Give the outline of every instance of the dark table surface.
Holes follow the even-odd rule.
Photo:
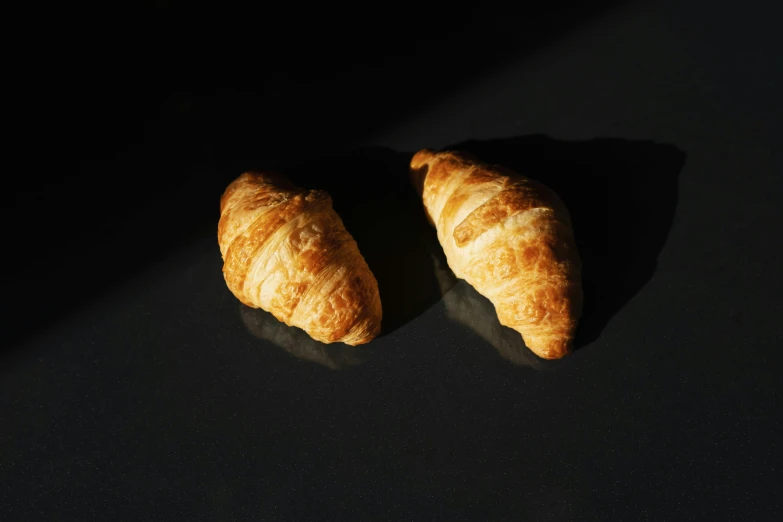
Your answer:
[[[324,78],[301,80],[289,69],[250,88],[214,85],[199,92],[165,77],[165,97],[144,99],[137,120],[132,102],[90,106],[92,122],[135,121],[75,136],[82,161],[79,176],[49,175],[43,188],[21,179],[7,215],[21,225],[5,239],[22,255],[6,273],[0,403],[0,520],[776,520],[783,488],[781,441],[781,248],[783,40],[776,15],[761,3],[667,2],[612,3],[570,17],[537,10],[533,23],[498,11],[443,15],[452,29],[438,34],[438,11],[426,12],[416,26],[398,11],[394,22],[431,36],[405,37],[376,64],[366,65],[373,52],[325,66]],[[571,210],[584,267],[586,306],[575,353],[560,361],[541,361],[499,324],[488,301],[450,275],[404,175],[409,156],[421,147],[465,149],[544,181],[559,192]],[[280,168],[302,185],[327,189],[379,281],[384,308],[384,334],[366,347],[322,346],[260,311],[243,308],[224,286],[216,237],[219,193],[243,168]],[[349,39],[325,54],[363,46]],[[93,99],[101,89],[82,86],[84,99]]]

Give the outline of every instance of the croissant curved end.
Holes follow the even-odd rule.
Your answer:
[[[338,341],[353,346],[367,344],[379,335],[381,328],[381,315],[380,306],[378,306],[378,310],[353,327],[351,331],[345,336]]]
[[[431,163],[436,159],[436,153],[430,149],[422,149],[415,154],[411,160],[409,170],[411,181],[419,196],[423,194],[425,180],[430,168]]]
[[[367,306],[367,317],[351,330],[360,333],[357,340],[351,340],[345,344],[357,345],[366,344],[380,335],[382,327],[382,314],[383,316],[382,306],[379,294],[376,293],[377,298],[373,300],[372,304]],[[377,282],[374,284],[377,286]]]
[[[528,348],[541,358],[550,360],[555,359],[559,359],[571,353],[572,349],[572,343],[570,339],[564,338],[548,338],[524,337],[523,335],[523,340]]]

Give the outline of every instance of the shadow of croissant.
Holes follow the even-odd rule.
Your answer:
[[[273,344],[301,360],[310,361],[335,370],[343,370],[360,365],[368,361],[372,354],[372,349],[365,346],[354,347],[341,343],[325,344],[313,339],[305,332],[298,328],[289,326],[278,320],[270,313],[263,310],[240,305],[240,315],[248,331],[254,336],[269,342]]]

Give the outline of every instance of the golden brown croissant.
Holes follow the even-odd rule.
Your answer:
[[[500,323],[521,332],[526,345],[539,356],[548,359],[560,358],[569,352],[582,307],[581,265],[573,237],[568,211],[555,193],[541,184],[502,167],[487,165],[464,153],[448,152],[439,153],[426,149],[415,154],[410,164],[412,180],[421,194],[428,217],[435,226],[449,265],[456,276],[465,280],[494,304]]]
[[[315,339],[324,343],[341,342],[351,345],[367,343],[380,333],[382,311],[377,282],[359,251],[356,243],[333,208],[331,198],[325,191],[300,189],[278,174],[249,172],[243,174],[228,186],[221,199],[221,216],[218,228],[218,239],[224,263],[223,274],[229,289],[244,304],[269,311],[279,320],[302,329]]]

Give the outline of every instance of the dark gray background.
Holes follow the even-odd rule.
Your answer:
[[[0,404],[0,520],[776,520],[781,487],[780,248],[782,40],[777,15],[762,2],[647,2],[603,3],[573,11],[531,4],[515,16],[490,3],[463,11],[402,7],[360,15],[360,25],[325,7],[303,23],[295,6],[259,15],[166,3],[147,6],[125,25],[106,20],[76,43],[76,51],[109,48],[110,59],[84,52],[71,55],[73,82],[49,90],[51,104],[36,122],[81,162],[72,175],[58,153],[38,153],[26,173],[13,177],[3,209],[7,243]],[[498,324],[486,300],[450,278],[404,177],[407,158],[420,147],[463,147],[545,181],[562,195],[574,215],[588,298],[576,353],[559,362],[538,361]],[[244,168],[279,167],[302,185],[327,188],[379,280],[384,307],[384,335],[365,348],[325,347],[255,311],[242,308],[224,285],[216,236],[219,193]]]

